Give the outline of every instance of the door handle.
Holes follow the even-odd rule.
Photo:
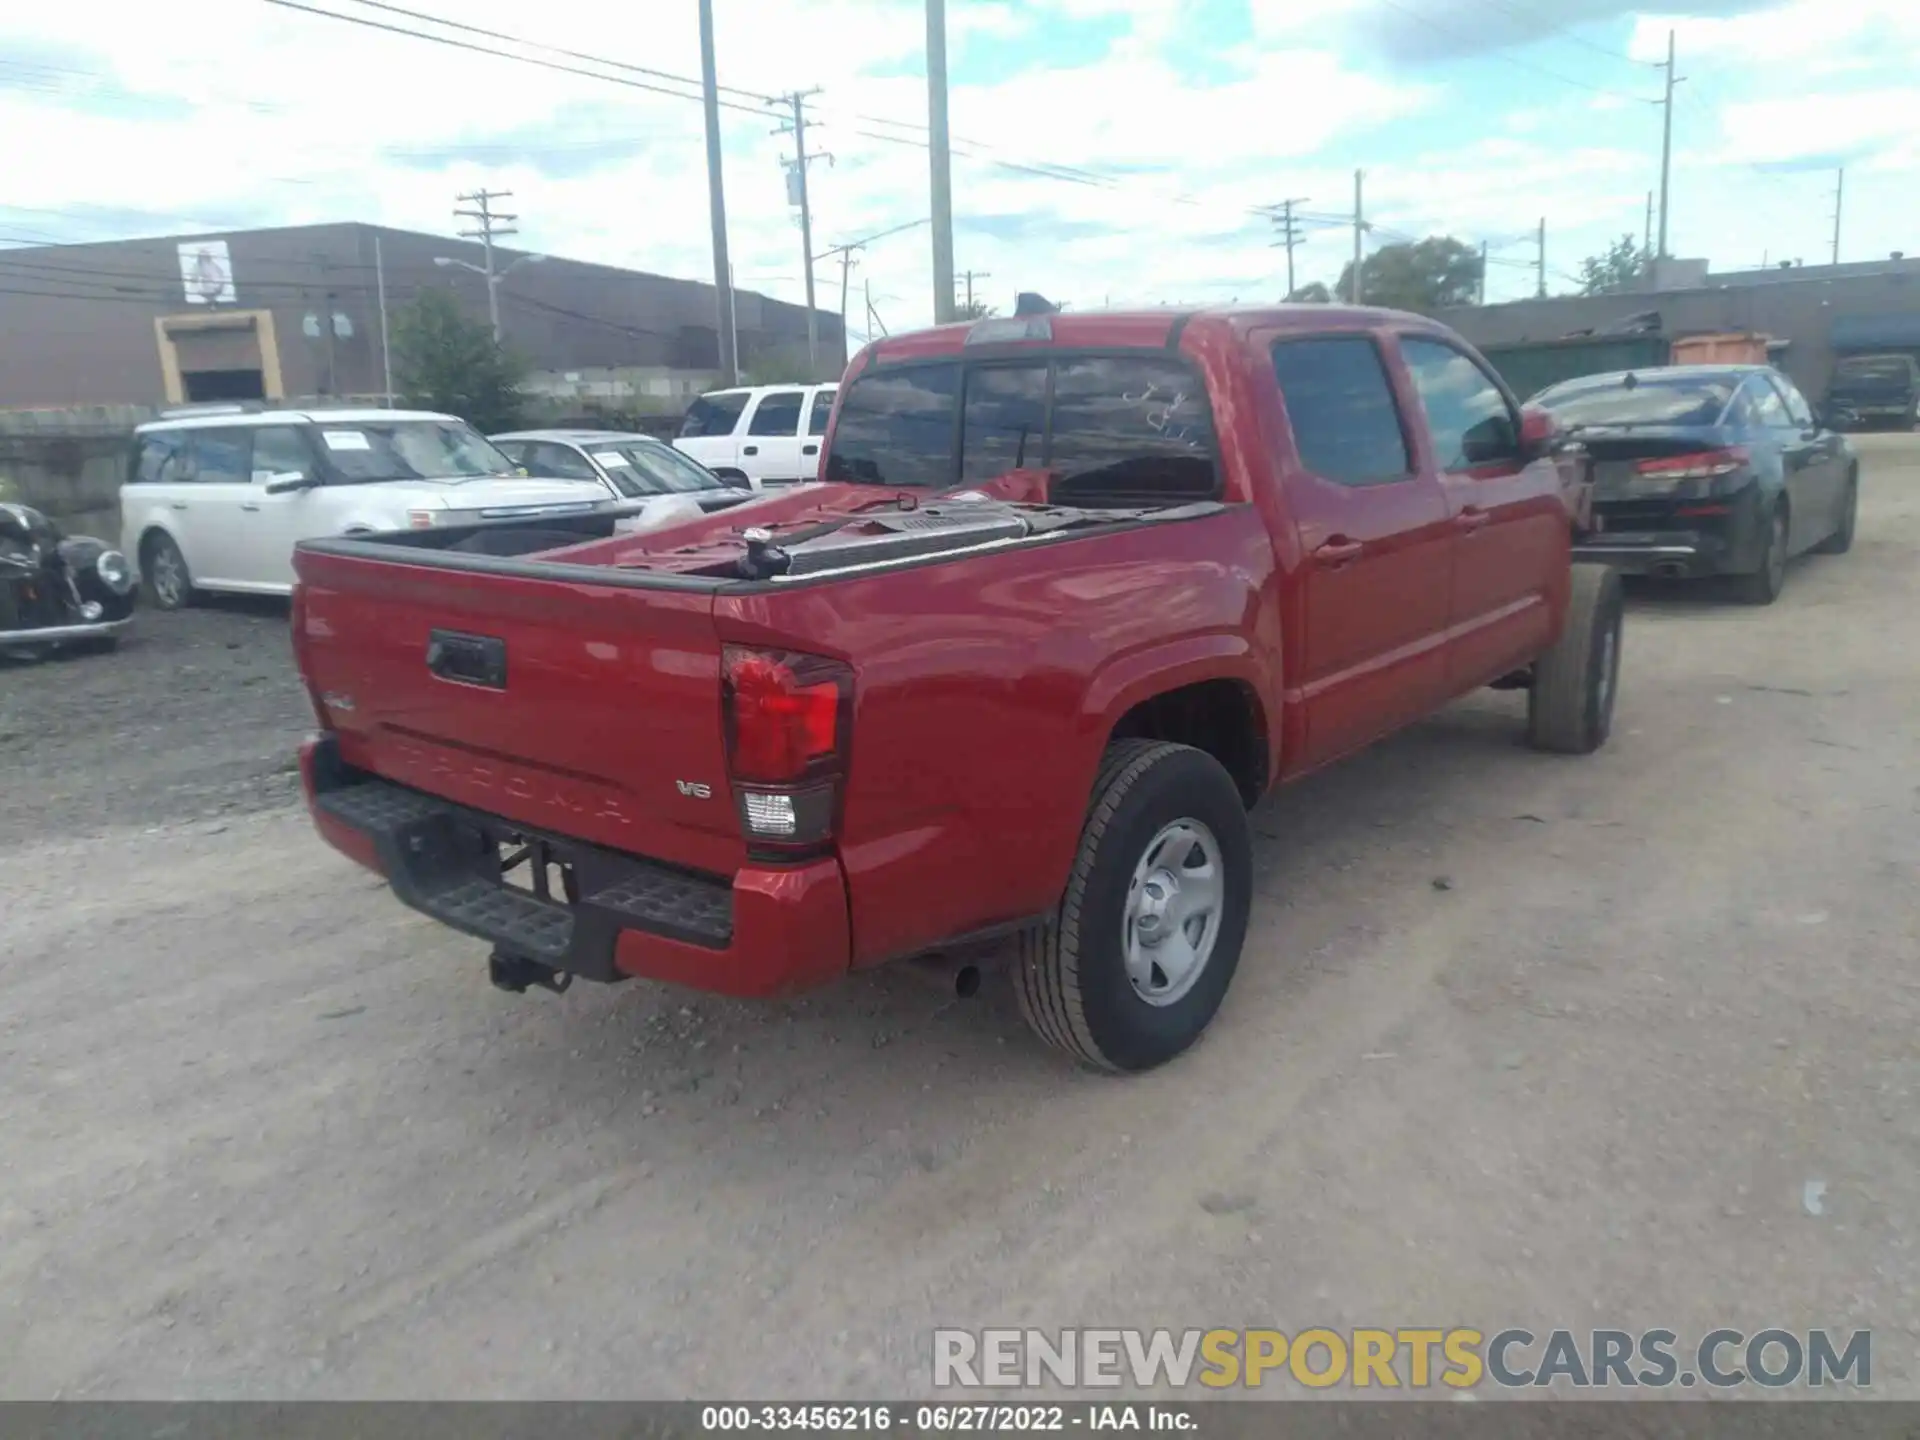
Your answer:
[[[259,512],[261,507],[258,503],[250,502],[243,502],[240,508],[246,512]]]
[[[1462,531],[1470,533],[1477,531],[1486,525],[1490,518],[1488,512],[1478,507],[1468,506],[1456,517],[1454,523]]]
[[[759,447],[752,445],[742,446],[742,453],[749,456],[753,456],[759,454]]]
[[[1316,548],[1313,553],[1314,560],[1322,566],[1335,567],[1342,566],[1357,558],[1365,548],[1363,543],[1340,537],[1334,537]]]
[[[802,446],[802,453],[809,456],[817,454],[819,448],[817,444],[810,443]]]
[[[170,508],[177,511],[183,511],[188,509],[188,503],[180,500],[170,501]]]

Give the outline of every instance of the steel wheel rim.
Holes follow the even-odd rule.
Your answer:
[[[156,550],[153,561],[153,587],[156,595],[164,604],[171,606],[178,603],[182,589],[182,579],[179,562],[170,547],[162,546]]]
[[[1142,852],[1127,893],[1123,933],[1124,960],[1129,982],[1139,1000],[1156,1007],[1172,1006],[1189,994],[1205,972],[1217,943],[1225,910],[1224,858],[1217,838],[1206,824],[1189,816],[1163,826]]]
[[[1598,714],[1603,724],[1610,712],[1614,694],[1619,656],[1618,643],[1622,622],[1617,618],[1606,629],[1603,641],[1598,696]]]

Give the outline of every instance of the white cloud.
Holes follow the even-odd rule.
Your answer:
[[[948,7],[952,59],[958,263],[991,273],[987,298],[1003,305],[1022,287],[1082,303],[1271,296],[1283,285],[1284,258],[1250,209],[1298,193],[1320,214],[1346,210],[1356,163],[1368,168],[1368,211],[1392,231],[1512,238],[1547,214],[1555,269],[1640,224],[1658,153],[1658,113],[1535,84],[1507,95],[1447,85],[1444,69],[1393,80],[1373,69],[1341,18],[1370,9],[1373,0],[1252,0],[1254,39],[1199,76],[1173,66],[1165,52],[1197,42],[1179,0],[955,0]],[[82,111],[0,69],[0,130],[47,139],[10,151],[5,202],[40,210],[0,213],[0,234],[73,234],[91,205],[153,212],[147,231],[356,218],[449,233],[454,192],[481,184],[512,188],[530,248],[694,277],[710,275],[702,120],[699,104],[238,0],[195,0],[190,27],[176,8],[124,5],[105,28],[91,7],[16,7],[0,21],[0,49],[83,57],[46,63],[107,71],[66,81],[105,86]],[[1911,187],[1920,101],[1907,79],[1848,68],[1920,61],[1920,10],[1907,0],[1802,1],[1730,20],[1679,20],[1687,97],[1676,133],[1675,248],[1747,264],[1762,229],[1815,255],[1822,182],[1760,177],[1752,168],[1865,148],[1849,184],[1850,231],[1868,254],[1899,247],[1920,213]],[[813,169],[816,252],[926,215],[924,12],[919,0],[728,0],[716,7],[722,84],[765,93],[818,85],[812,146],[835,157]],[[464,21],[690,76],[700,68],[694,6],[505,0],[418,1]],[[770,108],[735,92],[724,120],[730,241],[741,284],[798,299],[802,260]],[[855,325],[868,280],[894,328],[928,318],[929,244],[924,227],[873,244],[851,274]],[[1100,62],[1002,73],[965,63],[971,45],[1046,53],[1063,25],[1128,25]],[[117,118],[99,105],[114,93],[204,100],[189,120]],[[1333,278],[1350,247],[1343,232],[1318,227],[1297,256],[1302,278]],[[1034,160],[1113,177],[1110,186],[1021,173]],[[1635,29],[1634,54],[1664,54],[1666,20],[1647,16]],[[839,266],[826,261],[817,274],[837,305]],[[1619,64],[1596,82],[1618,88]]]

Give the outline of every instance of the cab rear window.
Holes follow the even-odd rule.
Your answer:
[[[1079,503],[1176,503],[1213,496],[1217,488],[1213,425],[1203,380],[1177,357],[1156,352],[1136,355],[1064,355],[1003,360],[940,362],[869,371],[844,388],[825,474],[828,480],[934,488],[984,482],[1015,468],[1048,468],[1056,473],[1055,494]]]

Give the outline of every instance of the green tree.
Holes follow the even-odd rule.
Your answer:
[[[1330,303],[1333,297],[1327,285],[1317,280],[1296,288],[1286,299],[1291,303],[1312,303],[1321,304]]]
[[[1650,267],[1651,254],[1627,232],[1600,254],[1588,257],[1581,262],[1580,273],[1581,294],[1590,296],[1617,293],[1634,288]]]
[[[984,319],[996,313],[995,307],[980,299],[970,302],[960,301],[955,304],[955,320],[970,321]]]
[[[1482,267],[1477,249],[1453,237],[1437,236],[1410,243],[1387,244],[1365,258],[1362,269],[1362,301],[1366,304],[1421,313],[1476,303],[1480,292]],[[1353,264],[1345,265],[1335,291],[1343,301],[1353,296]]]
[[[518,385],[529,368],[521,358],[495,341],[487,324],[467,316],[453,296],[446,290],[428,289],[394,315],[391,340],[396,387],[409,405],[459,415],[486,434],[516,427],[525,401]]]

